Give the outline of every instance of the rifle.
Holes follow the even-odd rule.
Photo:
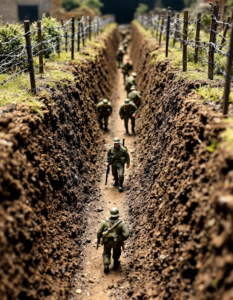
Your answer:
[[[108,176],[110,172],[110,164],[112,156],[113,155],[110,155],[108,161],[108,163],[106,173],[106,178],[105,185],[107,185]]]
[[[97,246],[96,248],[98,251],[98,248],[100,243],[99,239],[97,242]]]
[[[109,232],[118,226],[122,221],[120,220],[116,223],[110,228],[103,232],[102,233],[103,237],[105,237],[108,233],[109,235]]]

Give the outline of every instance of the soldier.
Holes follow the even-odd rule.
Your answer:
[[[138,107],[140,106],[141,102],[141,96],[139,91],[137,91],[135,86],[134,85],[131,87],[131,91],[129,95],[128,96],[129,99]]]
[[[127,135],[129,133],[128,130],[128,123],[129,119],[131,119],[132,131],[133,135],[135,133],[135,129],[134,131],[135,125],[135,117],[138,109],[136,105],[132,102],[131,103],[130,99],[125,99],[125,103],[121,106],[119,113],[121,119],[124,119],[124,123]]]
[[[124,250],[124,241],[128,239],[129,235],[129,231],[123,222],[119,218],[120,212],[115,206],[109,211],[110,218],[102,222],[98,231],[97,236],[98,244],[101,243],[104,247],[103,257],[104,269],[104,273],[109,274],[109,266],[111,262],[111,249],[113,248],[114,267],[118,267],[120,263],[119,259],[121,255],[121,245]]]
[[[131,71],[133,70],[133,66],[131,62],[130,64],[130,59],[126,59],[126,64],[125,62],[122,66],[122,71],[124,78],[124,85],[125,83],[126,76],[129,76]]]
[[[116,58],[118,63],[118,68],[121,68],[121,66],[123,62],[123,58],[125,53],[124,52],[122,47],[120,47],[117,52],[116,54]]]
[[[108,122],[109,118],[112,114],[112,106],[110,102],[106,99],[102,99],[102,100],[96,107],[96,111],[98,116],[98,120],[100,124],[101,129],[102,127],[102,120],[104,117],[105,126],[105,130],[107,133]]]
[[[128,42],[129,41],[125,40],[122,42],[123,48],[125,53],[127,53],[128,46]]]
[[[127,91],[127,96],[128,98],[128,94],[131,92],[131,88],[134,84],[134,86],[137,86],[136,80],[135,80],[137,76],[138,75],[134,72],[135,73],[131,73],[133,74],[127,78],[125,90]]]
[[[126,36],[129,35],[130,32],[128,31],[122,31],[120,32],[122,40],[122,41],[125,40]]]
[[[113,186],[118,186],[119,184],[119,192],[123,192],[124,173],[125,163],[127,166],[127,170],[130,166],[130,157],[128,152],[126,148],[120,143],[120,139],[118,138],[114,138],[113,142],[114,144],[109,149],[106,156],[106,166],[108,166],[108,163],[110,159],[110,164],[112,167],[112,174],[114,178],[115,182],[114,182]]]

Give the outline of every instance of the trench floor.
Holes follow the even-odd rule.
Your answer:
[[[77,272],[75,280],[77,283],[74,289],[74,295],[73,300],[92,300],[100,299],[102,300],[115,299],[114,294],[114,289],[124,289],[128,287],[125,279],[124,272],[125,268],[129,261],[129,256],[127,252],[127,241],[125,247],[125,251],[121,256],[120,260],[121,264],[119,268],[115,269],[113,268],[113,260],[110,266],[110,273],[106,275],[103,271],[103,263],[102,258],[103,248],[100,244],[99,250],[96,250],[96,233],[101,221],[107,218],[109,210],[114,206],[118,207],[121,212],[120,218],[130,229],[125,202],[127,191],[127,180],[129,173],[133,170],[127,169],[125,173],[124,192],[119,194],[118,188],[112,186],[113,181],[110,173],[108,179],[108,183],[105,187],[106,168],[99,167],[99,171],[100,181],[98,185],[100,194],[99,201],[96,203],[91,203],[88,208],[88,224],[84,236],[88,241],[82,254],[83,259],[82,262],[83,271]],[[134,150],[134,135],[132,134],[126,135],[123,120],[120,119],[119,114],[119,110],[126,97],[126,93],[123,82],[123,76],[120,69],[117,69],[117,73],[115,85],[111,101],[113,105],[113,113],[109,123],[109,131],[105,134],[103,130],[105,142],[102,158],[100,164],[103,164],[106,152],[112,143],[114,137],[125,138],[125,144],[130,154],[132,160],[131,154]],[[116,285],[120,280],[121,282],[120,286]],[[131,123],[128,130],[131,132]],[[128,58],[126,54],[125,59]]]

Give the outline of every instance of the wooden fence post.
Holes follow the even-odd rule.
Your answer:
[[[92,31],[91,24],[92,26],[92,21],[90,16],[89,18],[89,40],[91,40]]]
[[[228,113],[229,98],[231,85],[231,70],[233,59],[233,23],[232,21],[231,25],[230,44],[228,54],[228,56],[226,70],[225,87],[224,92],[223,109],[223,113],[224,115]]]
[[[80,22],[80,18],[78,18],[78,33],[77,46],[77,50],[79,53],[80,49],[80,27],[81,29]]]
[[[160,24],[160,14],[158,17],[158,21],[156,31],[156,39],[158,42],[158,36]]]
[[[199,47],[200,36],[201,20],[201,13],[198,13],[197,16],[197,21],[198,19],[197,23],[196,36],[195,50],[194,63],[197,63],[198,61],[198,55],[199,49],[198,45]]]
[[[217,0],[215,0],[215,2],[212,8],[212,14],[213,16],[211,22],[210,33],[210,37],[209,41],[210,43],[209,47],[208,62],[208,78],[211,80],[213,80],[214,66],[214,55],[215,49],[213,45],[211,44],[215,44],[215,39],[216,35],[215,33],[217,29],[217,23],[215,19],[215,18],[218,19],[218,13],[219,5],[218,7],[219,1]]]
[[[160,32],[159,42],[159,46],[161,46],[162,32],[164,25],[164,21],[165,15],[162,15],[161,29]]]
[[[184,11],[184,15],[183,30],[183,42],[184,40],[183,45],[183,72],[186,72],[187,70],[187,44],[184,42],[187,41],[187,37],[188,31],[187,32],[188,26],[188,11]]]
[[[38,46],[39,52],[39,74],[43,74],[44,73],[43,62],[43,52],[40,53],[41,50],[42,52],[42,38],[41,25],[41,21],[37,21],[38,35],[38,40],[39,48]]]
[[[83,47],[85,47],[85,43],[84,34],[84,26],[82,21],[81,24],[79,25],[81,25],[82,39],[83,43]],[[83,16],[82,17],[83,19]]]
[[[170,27],[171,11],[168,11],[167,19],[167,23],[166,38],[166,57],[168,57],[169,40],[170,28]]]
[[[175,26],[175,31],[174,35],[173,46],[175,46],[176,40],[176,35],[177,37],[176,31],[178,31],[178,23],[176,23]],[[176,14],[176,19],[179,19],[179,13]]]
[[[31,46],[30,29],[30,21],[24,21],[25,37],[26,41],[26,45],[28,61],[28,68],[30,76],[31,91],[34,95],[36,94],[36,90],[35,77],[34,68],[32,52]]]
[[[221,46],[219,48],[221,51],[223,44],[224,44],[226,35],[229,28],[229,25],[227,24],[225,24],[224,29],[223,35],[224,39],[223,37],[221,41]],[[231,18],[229,15],[226,20],[226,23],[230,23]]]
[[[67,32],[66,28],[64,28],[65,36],[65,47],[66,53],[68,50],[68,41]],[[61,19],[61,20],[61,24],[63,27],[64,23],[63,19]]]
[[[71,51],[71,60],[75,59],[74,58],[74,49],[75,35],[75,18],[73,15],[72,20],[72,36]]]

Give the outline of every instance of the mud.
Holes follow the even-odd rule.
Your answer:
[[[84,65],[72,65],[72,71],[76,76],[75,84],[67,83],[65,86],[62,82],[49,91],[52,101],[42,95],[40,100],[45,104],[44,120],[26,109],[18,108],[12,109],[0,115],[0,295],[2,300],[8,299],[67,299],[70,292],[73,276],[81,267],[78,258],[81,251],[82,243],[81,237],[87,223],[87,214],[86,205],[97,197],[95,184],[96,166],[98,155],[104,144],[102,135],[97,125],[95,110],[95,105],[101,98],[110,96],[116,71],[115,60],[115,53],[117,45],[116,32],[105,40],[106,49],[102,50],[95,62],[89,62]]]
[[[150,66],[149,45],[144,41],[136,26],[133,26],[132,53],[133,63],[137,63],[138,81],[138,87],[143,93],[142,106],[137,117],[137,129],[138,135],[137,146],[134,157],[134,173],[130,178],[130,188],[127,202],[133,231],[129,244],[133,257],[126,272],[129,285],[127,292],[116,292],[118,299],[211,299],[222,300],[233,299],[233,257],[232,252],[233,240],[232,219],[233,189],[233,152],[222,140],[221,134],[226,125],[216,107],[205,105],[195,95],[192,90],[200,85],[201,81],[189,81],[185,79],[177,79],[177,71],[173,69],[170,62],[160,61]],[[217,147],[211,152],[207,150],[216,141]]]

